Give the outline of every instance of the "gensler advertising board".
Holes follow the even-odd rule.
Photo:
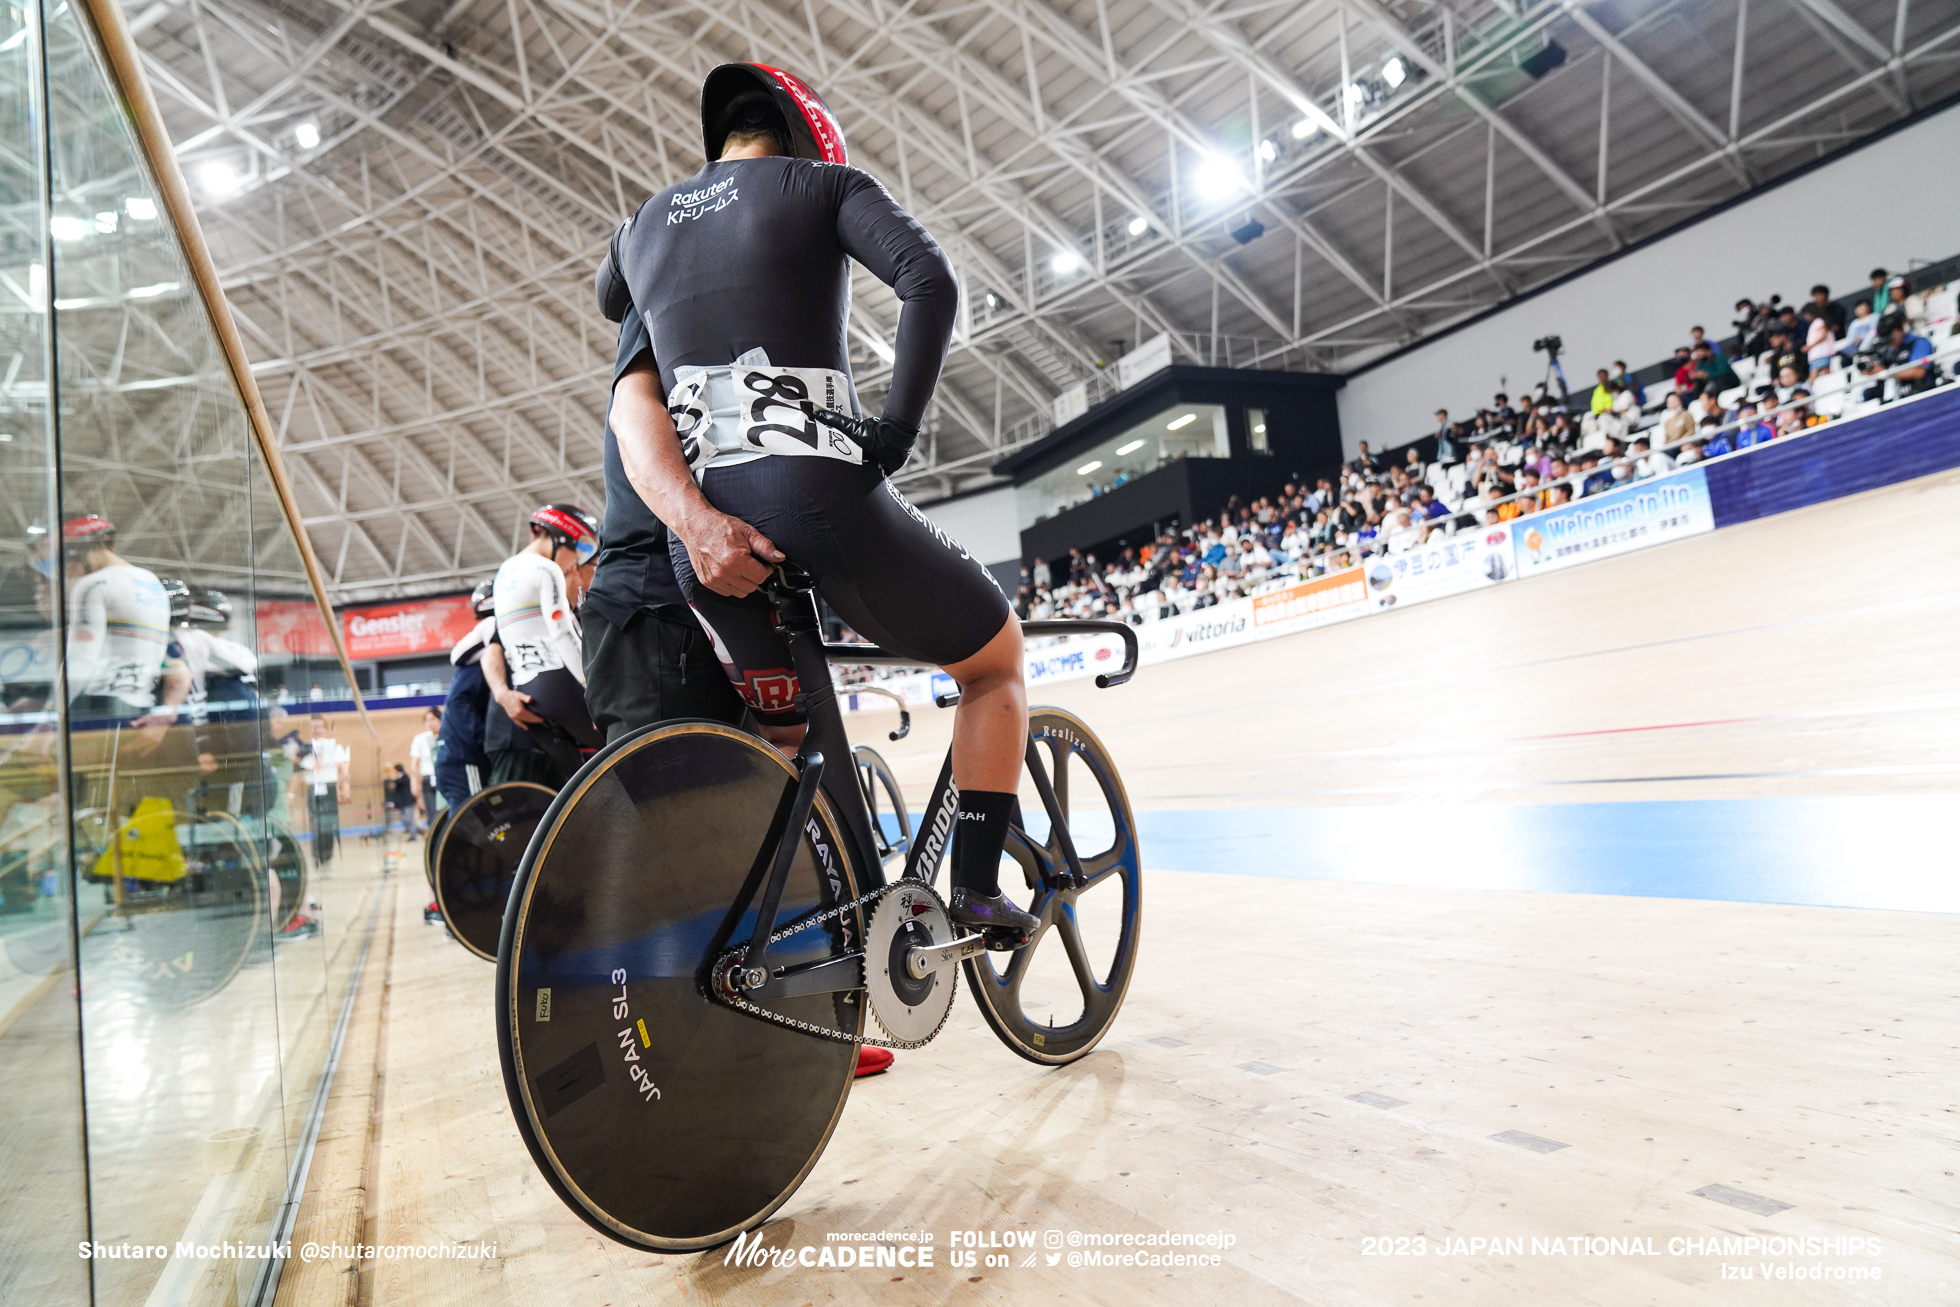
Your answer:
[[[1378,610],[1421,602],[1506,582],[1516,574],[1510,523],[1466,530],[1453,537],[1436,537],[1419,548],[1370,560],[1365,566],[1369,603]]]
[[[1698,466],[1681,472],[1512,521],[1519,575],[1525,576],[1579,564],[1714,530],[1712,508],[1705,472]]]

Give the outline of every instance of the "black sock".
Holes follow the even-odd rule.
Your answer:
[[[951,884],[956,889],[964,889],[976,895],[989,896],[1000,894],[999,869],[1010,817],[1016,797],[1014,793],[961,790],[951,852]]]

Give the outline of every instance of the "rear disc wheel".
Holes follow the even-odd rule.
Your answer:
[[[446,925],[469,952],[494,962],[506,904],[519,866],[529,842],[555,796],[551,788],[527,782],[513,782],[484,789],[463,804],[445,828],[435,854],[435,898]]]
[[[750,939],[769,832],[794,791],[796,774],[784,757],[752,736],[714,722],[664,723],[614,742],[582,768],[551,807],[518,872],[499,950],[496,1009],[500,1053],[512,1112],[536,1163],[560,1197],[591,1225],[619,1241],[656,1251],[712,1248],[767,1218],[794,1193],[826,1147],[850,1088],[858,1055],[854,1044],[794,1030],[736,1010],[709,995],[712,964]],[[779,911],[777,930],[853,899],[858,893],[826,802],[820,796],[801,837]],[[828,923],[799,931],[769,949],[773,967],[820,961],[863,946],[862,911],[854,908]],[[785,1016],[855,1037],[864,1030],[862,989],[759,1002]],[[739,918],[731,911],[751,882],[757,889]]]

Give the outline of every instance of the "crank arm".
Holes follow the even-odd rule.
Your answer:
[[[976,933],[955,939],[948,944],[909,950],[907,958],[907,969],[914,979],[923,979],[931,973],[947,969],[961,960],[986,951],[987,945],[984,934]]]
[[[820,961],[784,969],[781,973],[767,977],[761,984],[745,990],[748,997],[775,1000],[817,994],[855,991],[863,988],[862,952],[852,952]]]

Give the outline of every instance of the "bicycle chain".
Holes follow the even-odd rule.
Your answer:
[[[856,1035],[811,1023],[767,1009],[740,996],[725,991],[721,980],[729,967],[745,953],[748,945],[724,953],[711,974],[711,987],[717,998],[739,1011],[785,1027],[832,1040],[860,1046],[873,1046],[899,1051],[915,1050],[925,1046],[939,1033],[952,1010],[952,1000],[957,998],[958,968],[949,968],[954,988],[940,1025],[921,1040],[911,1041]],[[792,935],[840,916],[880,897],[892,887],[889,883],[835,908],[780,929],[768,938],[767,944],[771,946]],[[866,995],[865,1006],[870,1007],[868,990],[859,990]]]

